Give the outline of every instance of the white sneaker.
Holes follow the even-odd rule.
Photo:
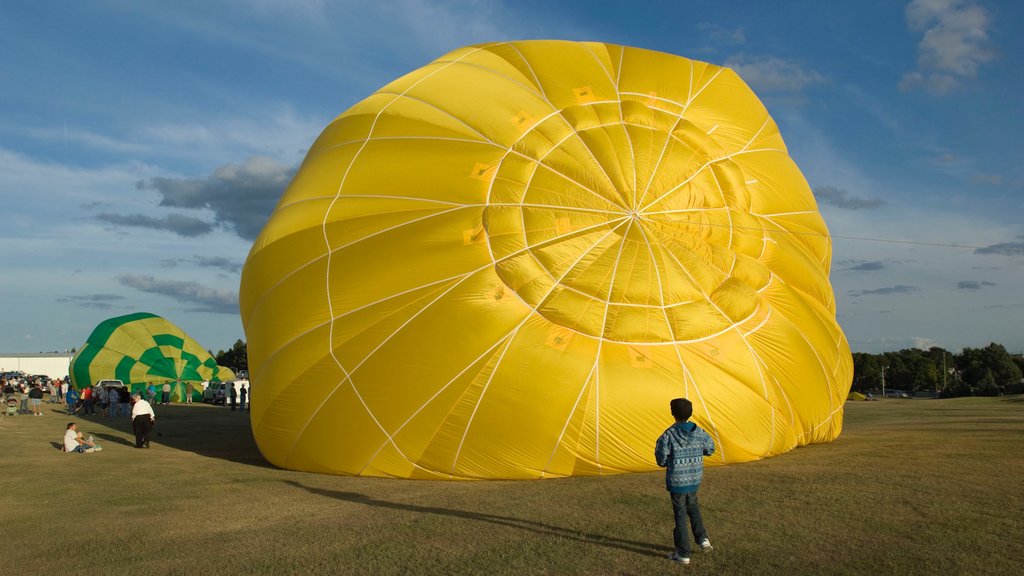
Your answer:
[[[708,538],[704,538],[699,544],[701,548],[704,553],[708,553],[713,551],[713,547]]]
[[[690,558],[681,556],[677,551],[673,551],[669,556],[668,554],[668,559],[672,560],[673,562],[677,562],[683,565],[689,565],[690,561]]]
[[[84,453],[92,453],[96,451],[96,448],[88,448],[84,450]]]

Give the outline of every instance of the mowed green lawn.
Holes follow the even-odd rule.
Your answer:
[[[128,419],[76,418],[81,430],[98,438],[105,450],[94,454],[63,454],[56,449],[69,417],[48,403],[46,416],[0,417],[0,575],[446,574],[537,574],[638,575],[679,573],[685,569],[665,559],[671,548],[671,508],[660,473],[522,482],[435,482],[335,477],[280,470],[266,465],[253,444],[246,414],[206,405],[156,406],[158,423],[151,450],[133,449]],[[695,553],[689,574],[1024,574],[1024,397],[848,402],[844,434],[833,444],[806,447],[765,461],[708,469],[700,495],[706,524],[716,551],[710,554]]]

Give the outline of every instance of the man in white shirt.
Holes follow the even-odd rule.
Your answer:
[[[71,421],[67,426],[63,442],[65,451],[69,453],[90,453],[103,450],[94,444],[91,437],[88,440],[83,437],[82,433],[77,431],[77,424]]]
[[[133,395],[134,402],[131,413],[133,430],[136,437],[136,448],[149,448],[149,434],[155,421],[155,414],[150,403],[142,398],[140,394],[137,393]]]

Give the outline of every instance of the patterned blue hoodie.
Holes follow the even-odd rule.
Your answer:
[[[655,458],[658,465],[666,468],[666,489],[672,493],[692,493],[697,491],[702,479],[704,456],[713,454],[715,449],[714,443],[710,436],[693,422],[686,421],[676,423],[665,431],[656,443]]]

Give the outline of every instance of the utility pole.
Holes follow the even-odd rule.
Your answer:
[[[885,365],[881,366],[881,373],[882,395],[883,400],[885,397],[885,367],[886,369]]]
[[[946,353],[947,352],[943,351],[943,394],[947,386],[947,376],[946,357]]]

